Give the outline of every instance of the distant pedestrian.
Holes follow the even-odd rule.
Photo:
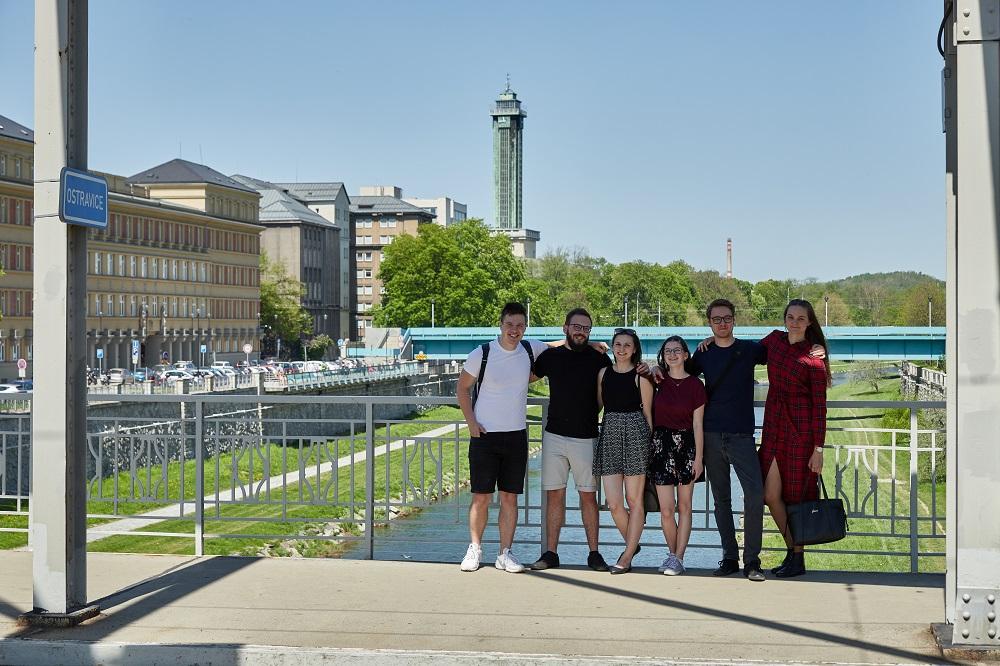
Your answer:
[[[692,529],[692,502],[694,483],[702,475],[704,444],[703,421],[706,399],[704,386],[698,378],[688,373],[684,366],[691,356],[686,342],[679,336],[671,336],[664,341],[658,354],[658,365],[664,376],[657,388],[653,411],[654,428],[648,475],[655,486],[660,507],[661,525],[668,548],[668,555],[660,567],[661,572],[668,575],[678,575],[686,571],[683,562]]]
[[[803,548],[794,544],[787,526],[786,505],[818,498],[818,475],[822,473],[826,425],[826,411],[827,389],[831,382],[828,359],[819,359],[809,353],[815,344],[827,349],[826,340],[811,303],[801,299],[792,299],[785,308],[784,321],[787,332],[775,330],[761,341],[768,353],[768,391],[765,407],[762,441],[758,454],[764,482],[764,499],[787,547],[786,559],[772,571],[778,577],[794,577],[806,573]]]
[[[598,400],[604,411],[603,423],[594,454],[593,475],[601,477],[606,501],[615,524],[625,541],[626,547],[610,570],[611,574],[623,574],[630,571],[633,557],[640,550],[639,543],[645,523],[643,498],[649,455],[652,420],[653,382],[637,373],[637,366],[642,360],[641,343],[635,331],[629,328],[615,329],[611,346],[614,358],[614,366],[602,368],[598,375]]]
[[[469,354],[458,382],[457,397],[468,427],[470,437],[468,453],[472,498],[469,513],[469,527],[471,542],[461,564],[461,571],[476,571],[480,566],[482,555],[482,539],[487,522],[490,502],[494,492],[498,490],[500,501],[499,520],[500,549],[494,567],[512,573],[522,572],[525,568],[511,550],[516,526],[517,510],[517,496],[523,493],[528,453],[528,439],[526,425],[526,399],[533,359],[548,348],[543,342],[523,340],[527,321],[526,309],[519,303],[507,303],[501,313],[499,338],[477,348]],[[477,396],[474,401],[472,394],[474,389]]]

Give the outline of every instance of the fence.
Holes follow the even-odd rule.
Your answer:
[[[163,552],[376,556],[404,546],[417,553],[424,544],[447,545],[453,558],[467,543],[467,434],[455,411],[430,413],[440,419],[411,421],[407,414],[456,405],[454,397],[408,396],[227,396],[225,395],[117,396],[123,403],[159,403],[175,417],[102,416],[96,411],[88,418],[87,459],[89,540],[93,549]],[[922,411],[943,409],[944,402],[830,402],[826,486],[846,503],[851,527],[844,542],[810,551],[829,558],[829,568],[871,568],[915,571],[943,571],[944,516],[943,432],[918,427]],[[7,547],[26,544],[30,469],[30,414],[0,414],[0,543]],[[519,539],[542,538],[544,503],[537,473],[530,473],[518,510]],[[695,496],[693,549],[718,549],[708,486],[700,483]],[[877,420],[886,409],[909,413],[907,428],[843,427],[839,423]],[[547,398],[530,398],[529,446],[539,448]],[[602,515],[601,544],[622,543],[607,515]],[[569,506],[567,527],[580,527],[578,508]],[[647,526],[649,538],[660,544],[658,524]],[[777,551],[781,544],[772,532],[764,543]],[[562,545],[582,544],[569,538]],[[92,396],[94,404],[108,398]]]

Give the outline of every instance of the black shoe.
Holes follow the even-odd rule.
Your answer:
[[[593,570],[601,572],[605,572],[609,570],[608,565],[599,551],[591,551],[587,560],[587,566]]]
[[[560,564],[558,554],[552,551],[545,551],[536,562],[535,562],[529,567],[533,570],[541,570],[559,568]]]
[[[739,571],[740,569],[738,560],[732,559],[724,559],[719,561],[719,567],[713,571],[713,576],[727,576]]]
[[[779,578],[787,578],[800,576],[806,573],[806,569],[804,563],[804,553],[800,552],[793,553],[787,564],[779,569],[775,575]]]
[[[632,568],[631,566],[623,567],[616,564],[609,567],[609,570],[612,575],[625,574],[630,572]]]
[[[786,566],[789,562],[794,552],[793,550],[788,550],[784,558],[781,563],[777,566],[772,568],[771,571],[772,574],[777,575],[780,570]]]
[[[759,560],[751,563],[744,567],[743,574],[748,580],[755,582],[762,582],[766,580],[765,575],[761,569]]]

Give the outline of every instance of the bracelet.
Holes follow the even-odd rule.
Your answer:
[[[816,446],[814,450],[814,452],[817,452],[822,453],[824,449],[824,447],[820,446]]]

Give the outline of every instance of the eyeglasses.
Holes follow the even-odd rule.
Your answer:
[[[623,334],[637,335],[635,330],[631,328],[616,328],[613,332],[614,335]]]
[[[719,316],[710,318],[710,322],[714,324],[730,324],[734,322],[734,316],[731,315],[727,316]]]
[[[569,324],[568,327],[579,333],[588,333],[592,330],[592,326],[576,324]]]
[[[684,350],[681,348],[663,348],[664,355],[669,356],[674,356],[679,355],[684,353]]]

